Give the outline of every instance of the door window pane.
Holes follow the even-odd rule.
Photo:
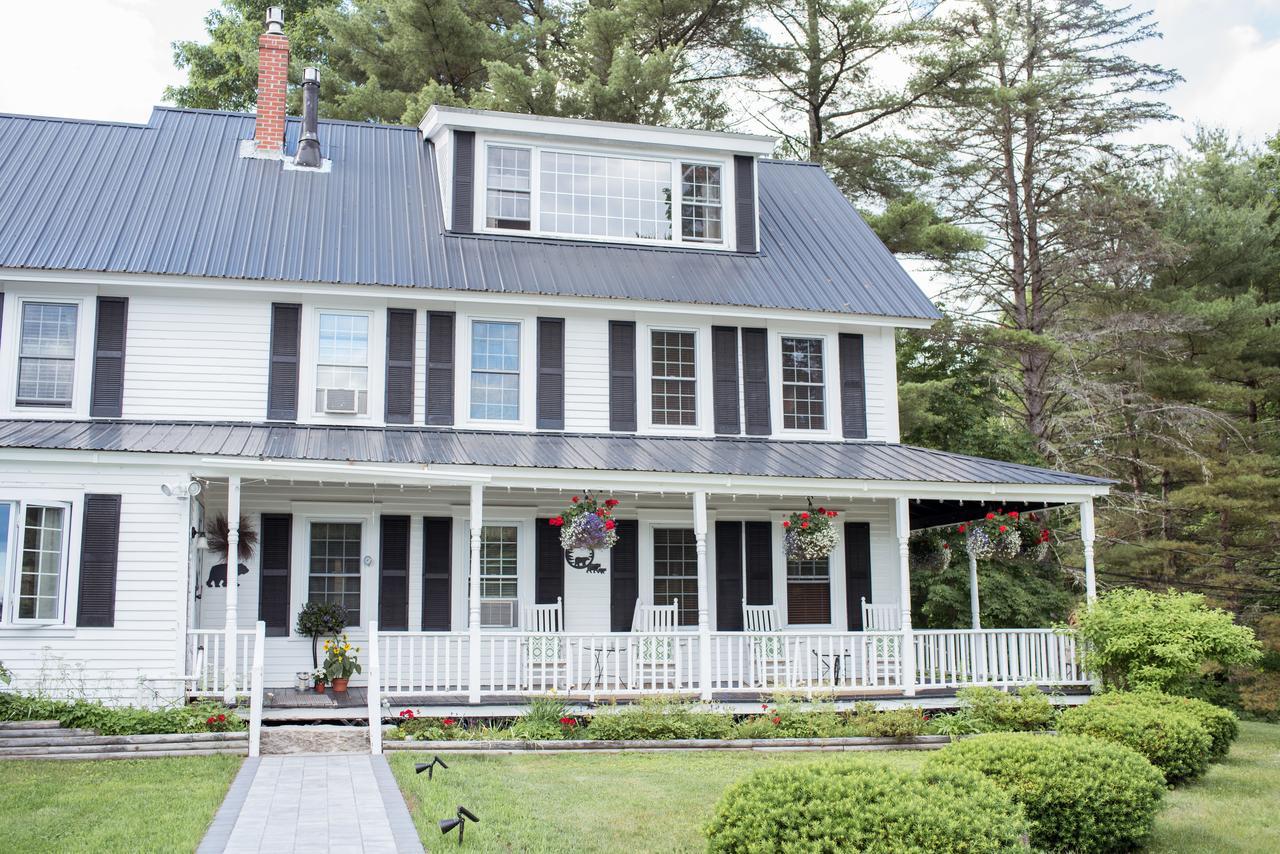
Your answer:
[[[543,151],[540,160],[540,227],[545,233],[668,241],[672,239],[672,162],[585,154]]]
[[[825,429],[824,371],[823,339],[783,337],[781,343],[783,392],[782,397],[784,429],[819,430]]]
[[[482,530],[480,560],[481,627],[515,628],[518,624],[518,529],[514,526],[484,526]]]
[[[487,165],[486,224],[491,228],[530,230],[531,149],[502,146],[492,146],[488,148]]]
[[[695,334],[690,332],[654,330],[651,338],[652,372],[652,420],[655,425],[696,425]]]
[[[343,522],[312,522],[310,528],[310,550],[308,600],[338,604],[347,610],[349,624],[354,626],[360,623],[362,550],[362,524]]]
[[[365,314],[353,314],[321,312],[319,316],[319,333],[316,380],[316,411],[340,414],[366,414],[368,410],[368,378],[369,316]]]
[[[788,560],[787,565],[788,624],[829,624],[831,620],[829,558],[811,561],[800,561]]]
[[[23,304],[20,330],[17,404],[28,405],[71,407],[72,399],[78,305],[28,302]]]
[[[689,241],[708,242],[722,242],[722,211],[721,170],[719,166],[694,164],[682,164],[682,238]]]
[[[655,528],[653,532],[654,540],[654,605],[669,605],[678,600],[679,625],[697,625],[698,608],[696,540],[693,529],[675,528]]]
[[[64,547],[65,509],[60,507],[28,506],[25,511],[18,593],[18,619],[57,621],[60,611]]]
[[[473,321],[472,332],[471,415],[472,419],[519,421],[519,373],[520,325],[513,322]]]

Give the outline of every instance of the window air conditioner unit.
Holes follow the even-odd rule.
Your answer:
[[[331,388],[323,390],[324,412],[339,414],[357,414],[358,391],[351,389],[336,389]]]
[[[481,627],[516,627],[516,600],[482,600],[481,605]]]

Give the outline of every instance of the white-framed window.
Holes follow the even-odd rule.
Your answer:
[[[653,532],[653,603],[659,606],[670,605],[678,600],[678,621],[681,626],[697,625],[698,613],[697,558],[695,532],[690,528],[654,527]]]
[[[471,344],[470,417],[475,420],[506,421],[518,421],[520,417],[520,362],[521,332],[520,323],[515,321],[472,320]]]
[[[370,316],[366,313],[323,310],[318,313],[318,332],[316,358],[315,406],[317,413],[363,415],[368,413],[369,382]]]
[[[74,303],[23,301],[21,305],[19,330],[17,387],[15,403],[19,406],[72,407],[73,399],[79,305]]]
[[[831,607],[831,581],[830,558],[818,560],[788,560],[786,565],[787,623],[793,625],[827,625],[832,622]]]
[[[781,340],[782,408],[784,429],[805,430],[826,430],[824,339],[813,337],[783,336]]]
[[[686,241],[710,243],[723,242],[722,189],[722,168],[716,165],[695,163],[681,163],[682,237]]]
[[[517,525],[485,525],[481,529],[480,570],[480,604],[481,626],[485,628],[518,628],[519,598],[518,565],[519,529]]]
[[[654,329],[650,331],[651,373],[651,420],[654,425],[675,426],[697,426],[696,390],[696,334],[692,331]]]
[[[349,625],[358,626],[361,620],[361,587],[363,560],[363,523],[356,521],[310,521],[308,529],[307,601],[334,603],[347,609]]]
[[[68,568],[68,549],[70,506],[59,502],[0,501],[0,617],[8,623],[57,623],[63,620]]]
[[[486,225],[491,228],[527,231],[531,229],[531,195],[532,189],[531,150],[525,147],[494,145],[487,148]]]
[[[730,208],[725,203],[726,163],[672,158],[656,154],[586,151],[494,140],[484,145],[484,180],[476,190],[476,203],[484,208],[486,230],[524,232],[579,239],[692,245],[728,249]]]

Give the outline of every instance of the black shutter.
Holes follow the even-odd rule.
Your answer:
[[[609,379],[610,431],[635,431],[637,427],[636,382],[636,324],[631,321],[609,321]]]
[[[453,134],[454,153],[452,211],[452,228],[453,232],[468,233],[474,230],[473,220],[475,168],[475,133],[471,131],[455,130]]]
[[[414,372],[416,329],[416,309],[388,309],[387,320],[387,340],[385,398],[385,419],[388,424],[412,424],[414,404]]]
[[[537,319],[537,347],[536,426],[540,429],[563,430],[565,425],[565,322],[563,318],[541,318]]]
[[[451,312],[434,312],[428,312],[426,399],[426,421],[428,425],[446,426],[454,424],[455,315]]]
[[[120,297],[99,297],[97,301],[97,313],[95,335],[90,412],[90,417],[118,418],[122,416],[125,348],[128,308],[128,299]]]
[[[565,558],[559,537],[559,529],[551,526],[548,519],[536,519],[535,544],[535,603],[540,604],[554,604],[558,598],[563,599],[565,579]]]
[[[767,328],[743,328],[741,332],[745,415],[745,431],[747,435],[771,435],[771,413],[769,387],[768,336]]]
[[[715,631],[742,631],[744,627],[743,618],[743,577],[742,522],[718,521],[715,526],[716,618]]]
[[[84,498],[84,515],[82,528],[77,620],[78,627],[112,627],[114,623],[121,501],[121,495],[99,494],[86,494]]]
[[[626,632],[631,630],[637,600],[639,596],[639,570],[638,547],[639,528],[637,520],[616,520],[616,530],[619,538],[617,543],[611,550],[610,585],[611,610],[611,632]]]
[[[452,552],[452,519],[448,517],[426,517],[423,521],[423,579],[422,602],[422,631],[449,631],[451,627],[451,574]]]
[[[864,347],[863,336],[859,334],[841,333],[839,337],[839,356],[843,437],[848,438],[865,439],[867,435],[866,398],[864,368]]]
[[[291,616],[290,595],[291,542],[292,536],[292,514],[262,514],[259,537],[259,619],[265,623],[266,636],[288,636]]]
[[[735,169],[735,191],[736,251],[752,253],[757,251],[756,218],[756,193],[754,172],[755,162],[751,156],[735,155],[734,159]]]
[[[771,523],[754,521],[744,523],[746,586],[746,603],[750,605],[773,605],[773,547],[772,538],[773,532]]]
[[[297,304],[272,303],[272,312],[268,388],[267,420],[292,421],[297,419],[298,401],[301,305]]]
[[[410,517],[402,515],[382,515],[380,519],[379,588],[378,630],[403,631],[408,630],[408,584],[410,537]]]
[[[737,435],[741,432],[739,397],[738,332],[737,327],[713,326],[711,330],[712,358],[712,378],[714,425],[715,433],[721,435]]]
[[[871,563],[870,524],[865,522],[845,522],[844,529],[845,578],[848,626],[848,631],[863,631],[861,601],[864,597],[871,602]]]

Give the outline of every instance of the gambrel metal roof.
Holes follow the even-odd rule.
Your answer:
[[[511,236],[449,234],[444,231],[433,156],[416,128],[321,120],[321,147],[333,166],[328,172],[285,169],[280,161],[240,157],[239,141],[253,137],[253,115],[157,107],[146,125],[0,115],[0,268],[135,273],[273,281],[372,285],[715,304],[930,319],[939,317],[935,307],[817,165],[760,160],[760,252],[755,254]],[[286,150],[295,149],[300,121],[288,121]]]
[[[622,434],[521,433],[455,430],[451,428],[401,427],[378,428],[160,421],[44,421],[0,420],[0,448],[18,448],[130,452],[269,459],[429,465],[473,465],[486,467],[712,474],[729,476],[1056,486],[1106,486],[1110,480],[890,443],[797,441],[750,438],[653,437]]]

